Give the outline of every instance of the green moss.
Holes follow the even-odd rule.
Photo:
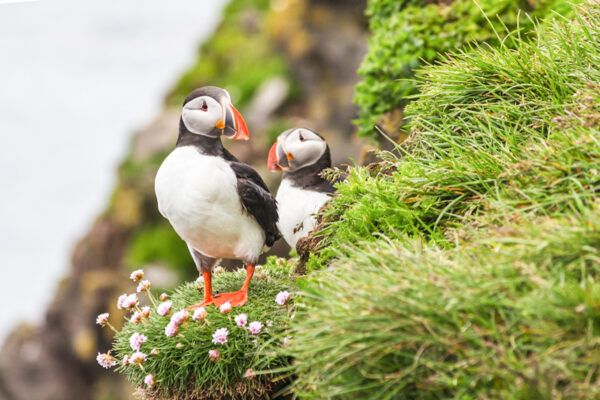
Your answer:
[[[426,4],[422,1],[369,0],[367,14],[370,18],[370,28],[373,34],[369,41],[369,50],[358,72],[363,80],[357,85],[355,101],[360,108],[358,123],[361,136],[376,137],[375,126],[385,114],[404,107],[418,90],[412,78],[415,70],[425,63],[432,62],[445,53],[452,50],[483,42],[492,46],[500,44],[497,32],[503,35],[518,28],[525,34],[533,28],[533,20],[525,17],[519,18],[519,12],[528,13],[534,17],[544,17],[557,12],[569,13],[571,1],[544,1],[532,2],[520,0],[484,0],[477,3],[471,0],[457,0],[448,5]],[[401,124],[395,123],[393,129],[401,129]],[[387,132],[394,137],[397,132]],[[510,39],[504,44],[511,45]]]

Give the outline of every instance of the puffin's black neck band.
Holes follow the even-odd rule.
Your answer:
[[[331,168],[331,160],[330,151],[327,146],[324,153],[315,163],[292,171],[288,171],[283,174],[283,179],[289,180],[293,186],[309,190],[332,193],[336,190],[331,183],[319,175],[324,169]]]

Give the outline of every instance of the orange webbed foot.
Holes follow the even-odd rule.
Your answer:
[[[225,293],[219,294],[215,296],[214,301],[215,306],[219,307],[224,304],[229,302],[232,307],[242,306],[247,303],[248,298],[247,289],[242,289],[235,292]]]
[[[190,311],[194,310],[198,308],[204,307],[211,304],[215,304],[215,298],[209,298],[211,299],[206,299],[202,302],[198,304],[188,307],[184,310],[189,311]]]

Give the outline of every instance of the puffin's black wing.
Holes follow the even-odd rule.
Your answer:
[[[273,198],[266,185],[258,173],[251,167],[243,163],[235,161],[230,161],[229,164],[233,170],[237,178],[237,190],[243,206],[245,210],[255,218],[264,231],[266,239],[265,244],[270,247],[281,237],[281,235],[276,225],[278,221],[278,216],[276,200]]]

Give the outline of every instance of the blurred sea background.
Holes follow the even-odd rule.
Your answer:
[[[181,72],[195,60],[198,42],[206,38],[219,22],[224,0],[206,1],[175,0],[156,2],[109,0],[100,1],[42,0],[31,2],[0,2],[0,255],[2,298],[19,307],[4,307],[0,317],[0,342],[19,321],[39,323],[59,281],[68,271],[70,253],[75,241],[81,237],[98,214],[103,211],[114,185],[116,167],[124,155],[134,130],[145,124],[161,109],[164,94]]]

